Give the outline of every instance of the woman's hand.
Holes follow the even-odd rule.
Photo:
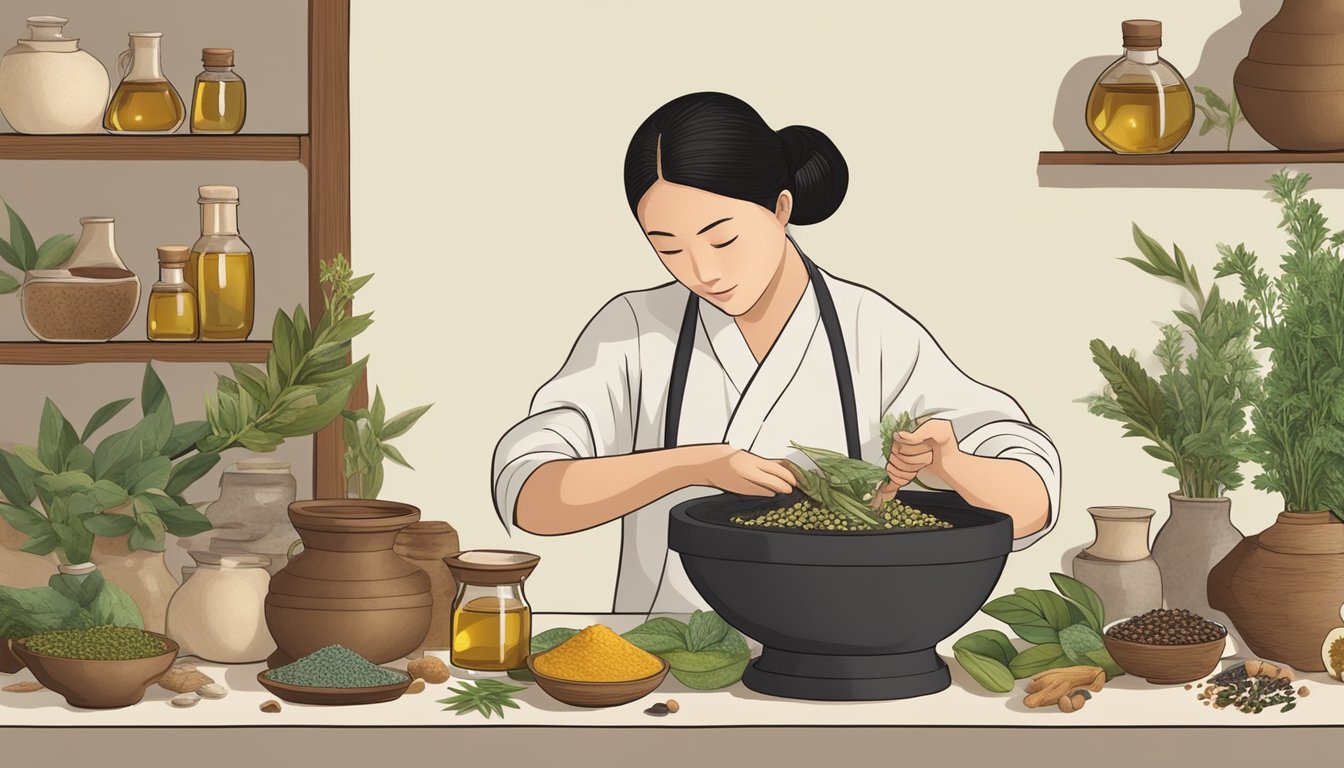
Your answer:
[[[891,454],[888,458],[887,470],[889,482],[883,485],[873,499],[873,507],[877,508],[895,496],[898,490],[912,482],[921,471],[927,470],[945,480],[944,471],[950,459],[960,452],[950,421],[943,419],[930,419],[912,432],[898,432],[894,437]]]
[[[705,445],[689,449],[697,451],[695,464],[702,479],[698,484],[714,487],[730,493],[755,496],[769,496],[793,492],[797,481],[791,471],[778,461],[763,458],[728,445]]]

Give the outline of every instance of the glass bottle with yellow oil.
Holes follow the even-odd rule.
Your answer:
[[[1152,20],[1129,20],[1122,23],[1124,55],[1105,70],[1094,84],[1087,103],[1086,118],[1088,128],[1099,141],[1114,152],[1126,154],[1151,154],[1171,152],[1185,139],[1194,121],[1194,102],[1186,81],[1174,67],[1157,54],[1163,39],[1161,22]]]
[[[108,132],[122,134],[173,133],[183,124],[186,112],[183,102],[175,88],[163,75],[160,56],[162,32],[138,32],[130,34],[130,47],[118,57],[118,66],[122,80],[112,97],[105,113],[103,126]]]
[[[204,70],[196,77],[191,114],[191,132],[209,134],[234,134],[242,130],[246,114],[246,94],[244,81],[234,71],[234,50],[227,48],[204,48],[202,54]]]
[[[185,246],[161,246],[157,248],[160,268],[160,280],[154,284],[148,301],[147,316],[147,334],[149,339],[155,341],[192,341],[197,339],[199,334],[199,319],[196,295],[185,279],[184,272],[190,261],[191,250]]]
[[[477,677],[502,675],[511,670],[524,668],[531,646],[531,610],[523,592],[523,584],[539,561],[539,556],[530,553],[501,550],[473,550],[444,558],[459,586],[452,610],[452,640],[450,663],[467,676]]]
[[[205,341],[241,341],[248,337],[253,327],[255,282],[253,252],[239,234],[237,209],[239,204],[238,187],[223,185],[206,185],[199,188],[201,212],[201,237],[192,248],[187,273],[187,281],[196,293],[199,309],[200,338]]]

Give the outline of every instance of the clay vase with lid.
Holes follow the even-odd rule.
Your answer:
[[[1097,534],[1094,543],[1076,556],[1073,562],[1073,576],[1094,590],[1101,599],[1105,611],[1103,624],[1137,615],[1162,606],[1162,579],[1159,567],[1149,553],[1148,538],[1154,509],[1122,506],[1094,506],[1087,509],[1094,522]]]
[[[1281,512],[1275,523],[1258,535],[1247,537],[1213,568],[1208,578],[1208,595],[1211,606],[1227,614],[1252,652],[1259,657],[1286,663],[1303,672],[1317,672],[1326,670],[1319,651],[1328,631],[1341,625],[1340,606],[1344,601],[1344,524],[1330,512]]]
[[[56,134],[101,133],[101,121],[110,91],[110,79],[107,71],[95,57],[80,48],[78,37],[66,37],[64,29],[69,19],[52,16],[34,16],[27,19],[28,34],[0,58],[0,111],[15,132],[31,134]]]
[[[292,502],[288,515],[302,540],[304,549],[272,578],[265,602],[265,619],[278,649],[267,660],[271,668],[284,665],[329,645],[340,644],[378,665],[406,657],[418,648],[429,632],[432,616],[431,578],[420,568],[392,551],[398,532],[420,519],[420,509],[406,504],[380,500],[330,499]]]
[[[451,525],[443,521],[423,521],[409,525],[398,533],[393,552],[425,571],[431,581],[432,614],[430,630],[418,650],[449,650],[452,645],[452,604],[457,591],[457,581],[443,558],[461,552],[458,533]]]
[[[1236,97],[1247,121],[1262,138],[1282,150],[1326,151],[1344,149],[1344,0],[1284,0],[1278,13],[1254,35],[1247,57],[1235,69],[1234,84]]]

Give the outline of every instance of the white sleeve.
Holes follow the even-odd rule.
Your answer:
[[[1021,461],[1038,474],[1046,485],[1049,501],[1048,520],[1042,529],[1014,541],[1014,552],[1026,548],[1052,530],[1058,519],[1061,487],[1059,455],[1049,437],[1030,422],[1018,403],[1005,393],[975,381],[955,366],[928,331],[907,315],[901,314],[905,321],[899,329],[883,328],[882,368],[884,400],[883,413],[899,414],[904,410],[916,417],[925,414],[950,421],[960,449],[969,454]],[[933,487],[943,487],[935,480],[921,476],[920,480]]]
[[[506,529],[513,531],[518,494],[531,473],[542,464],[559,459],[574,459],[623,454],[633,452],[639,378],[639,338],[634,308],[622,295],[606,304],[584,329],[560,371],[537,391],[529,410],[529,416],[509,430],[500,440],[493,457],[492,488],[495,507]]]

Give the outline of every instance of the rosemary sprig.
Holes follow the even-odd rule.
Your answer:
[[[462,687],[449,689],[458,695],[436,702],[448,705],[443,711],[454,710],[459,716],[471,711],[479,712],[488,719],[492,713],[504,717],[503,707],[509,707],[515,709],[520,709],[517,703],[512,700],[512,694],[524,690],[523,686],[515,686],[495,680],[486,679],[471,683],[463,683]]]

